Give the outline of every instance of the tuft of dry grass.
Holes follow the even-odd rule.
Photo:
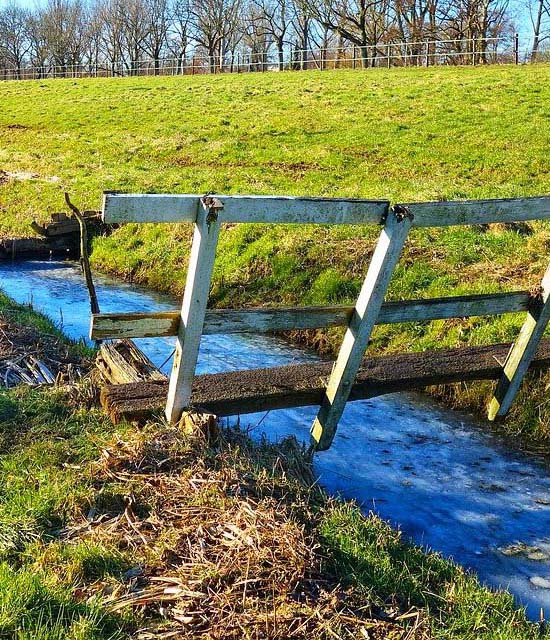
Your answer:
[[[233,430],[220,433],[216,448],[208,448],[202,436],[184,438],[180,429],[157,425],[123,436],[119,434],[103,446],[95,469],[100,495],[103,487],[117,485],[125,503],[122,509],[106,510],[66,530],[63,537],[112,544],[115,539],[120,549],[136,560],[122,581],[103,580],[89,586],[87,596],[99,596],[111,614],[132,611],[148,621],[135,635],[136,639],[190,637],[199,639],[266,638],[274,639],[323,638],[429,638],[420,611],[379,610],[351,587],[343,588],[337,578],[331,575],[319,546],[317,528],[325,498],[315,484],[308,458],[294,439],[289,439],[277,446],[252,444],[242,433]]]

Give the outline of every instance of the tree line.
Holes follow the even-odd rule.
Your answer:
[[[204,60],[208,71],[233,70],[244,60],[255,69],[261,69],[269,61],[281,70],[288,59],[298,68],[305,68],[316,52],[321,68],[329,50],[353,49],[355,59],[365,66],[375,66],[391,49],[393,43],[409,43],[406,55],[420,63],[439,51],[471,53],[484,63],[493,38],[511,38],[515,27],[508,0],[48,0],[33,10],[13,2],[0,11],[0,69],[10,70],[13,77],[21,77],[23,69],[30,67],[46,72],[47,68],[103,67],[113,75],[137,73],[141,62],[150,61],[153,73],[161,73],[163,61],[170,58],[176,66],[175,72],[183,72],[196,57]],[[550,39],[550,0],[526,0],[535,35],[530,57],[535,60]]]

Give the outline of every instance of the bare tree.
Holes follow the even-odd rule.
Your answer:
[[[528,0],[527,6],[527,10],[529,14],[533,29],[533,43],[531,51],[531,62],[536,62],[539,52],[541,44],[550,39],[550,0]]]
[[[147,48],[147,40],[149,36],[151,27],[151,19],[150,17],[151,7],[147,0],[125,0],[117,5],[118,10],[123,13],[119,18],[123,25],[124,56],[123,57],[124,63],[130,75],[138,75],[139,71],[139,65]]]
[[[30,13],[25,9],[17,5],[12,3],[0,11],[0,50],[5,67],[10,67],[14,70],[16,78],[21,78],[22,68],[27,55],[30,51],[31,47],[30,26]]]
[[[167,35],[167,46],[169,51],[177,60],[177,73],[181,73],[182,69],[186,64],[187,52],[190,38],[191,18],[191,13],[189,0],[174,0],[171,8],[169,25]]]
[[[336,33],[345,40],[359,47],[363,64],[366,68],[369,63],[369,46],[377,45],[377,38],[382,36],[385,28],[380,28],[380,24],[385,24],[388,18],[386,14],[387,6],[386,0],[321,0],[312,5],[316,13],[315,17],[323,25]],[[374,52],[373,58],[376,54],[376,48]]]
[[[83,6],[79,0],[49,0],[41,16],[49,57],[54,65],[65,75],[71,68],[80,63],[87,33],[86,19]]]
[[[259,34],[263,33],[267,39],[275,44],[277,50],[279,71],[284,69],[284,50],[285,46],[288,42],[288,36],[291,30],[296,11],[294,6],[290,0],[251,0],[251,3],[255,10],[251,15],[252,19],[256,21],[256,29]]]
[[[103,61],[108,65],[111,75],[117,75],[120,71],[120,66],[124,58],[125,36],[124,14],[122,0],[98,0],[94,8],[98,32],[98,36],[101,42],[101,48]]]
[[[192,0],[191,7],[191,13],[195,32],[194,37],[199,45],[204,48],[208,56],[210,73],[215,73],[217,68],[223,71],[223,54],[226,48],[227,42],[235,33],[241,22],[242,0]]]
[[[160,71],[160,62],[161,56],[167,45],[167,37],[170,26],[170,20],[168,0],[148,0],[149,6],[147,16],[149,21],[149,25],[147,37],[145,41],[145,49],[147,53],[154,61],[154,72],[157,76]]]

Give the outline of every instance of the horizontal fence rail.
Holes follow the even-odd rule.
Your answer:
[[[61,78],[194,75],[218,73],[236,73],[373,68],[449,66],[487,64],[516,64],[532,60],[532,52],[526,48],[520,49],[519,37],[511,38],[496,37],[465,39],[448,39],[399,42],[382,42],[361,46],[345,45],[338,47],[323,47],[308,49],[292,49],[286,46],[281,56],[273,49],[257,52],[237,51],[220,56],[211,57],[192,50],[180,57],[164,57],[156,59],[141,59],[136,61],[95,59],[77,63],[60,65],[46,62],[41,65],[34,65],[26,63],[16,66],[6,63],[0,64],[0,80],[11,80]],[[536,57],[536,61],[549,61],[550,51],[540,50]]]
[[[223,214],[220,214],[223,222],[287,223],[349,224],[379,223],[387,214],[390,202],[385,200],[339,199],[267,196],[237,196],[215,195],[223,204]],[[104,221],[108,223],[143,222],[195,222],[199,211],[201,197],[196,195],[173,195],[105,194],[103,207]]]
[[[390,205],[389,201],[377,200],[314,198],[263,196],[215,195],[224,205],[219,215],[222,222],[239,223],[364,224],[369,223],[384,224]],[[474,224],[507,223],[550,218],[550,196],[539,197],[465,201],[394,204],[394,210],[411,214],[413,227],[435,227]],[[124,223],[129,222],[154,223],[195,222],[202,197],[197,195],[131,194],[108,194],[104,195],[103,214],[105,223]]]
[[[202,335],[244,333],[261,333],[343,326],[348,326],[354,310],[354,306],[334,306],[330,307],[267,308],[237,310],[207,310]],[[384,302],[375,324],[388,324],[427,321],[460,317],[470,317],[527,311],[532,300],[528,291],[506,293],[487,294],[394,302]],[[157,312],[159,313],[97,314],[92,316],[90,337],[95,340],[122,338],[167,337],[177,335],[180,319],[180,311]]]

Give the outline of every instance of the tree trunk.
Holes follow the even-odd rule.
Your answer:
[[[538,54],[540,39],[540,34],[544,4],[544,0],[538,0],[538,7],[536,21],[535,19],[533,45],[531,55],[531,62],[536,62]]]
[[[283,43],[282,39],[279,39],[277,43],[278,57],[278,67],[279,71],[283,71],[284,69],[284,56]]]

